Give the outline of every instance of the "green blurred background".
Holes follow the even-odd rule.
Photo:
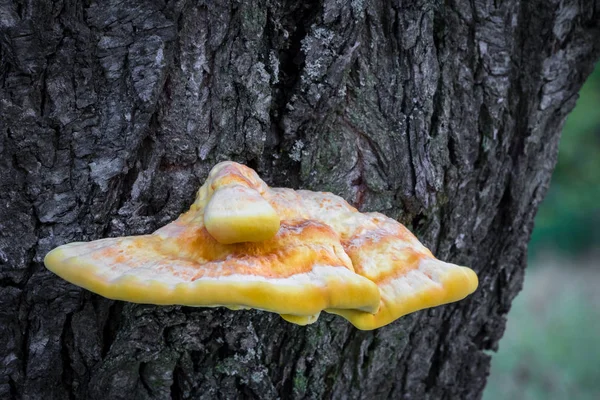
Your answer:
[[[529,262],[523,290],[515,300],[509,314],[506,331],[497,354],[492,354],[492,369],[483,400],[512,399],[600,399],[600,261],[600,209],[597,205],[600,194],[600,63],[580,91],[580,97],[575,108],[568,118],[561,137],[558,162],[547,195],[538,212],[529,249]]]

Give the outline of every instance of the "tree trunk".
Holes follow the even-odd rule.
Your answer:
[[[521,288],[532,221],[554,167],[561,127],[600,51],[599,0],[413,1],[232,1],[0,0],[0,398],[45,399],[346,398],[469,399],[482,396],[491,356],[501,338],[511,301]],[[269,185],[335,192],[362,210],[383,212],[408,226],[441,259],[472,267],[479,274],[480,286],[474,295],[458,303],[415,313],[373,332],[358,331],[339,317],[323,314],[316,324],[300,328],[266,312],[141,305],[107,300],[61,280],[45,269],[41,260],[50,249],[67,242],[148,233],[173,220],[189,206],[211,166],[228,158],[254,167]]]

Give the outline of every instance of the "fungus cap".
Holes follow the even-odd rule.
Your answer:
[[[471,269],[438,260],[432,254],[408,229],[398,222],[380,213],[361,213],[341,198],[330,193],[278,188],[270,191],[265,194],[278,213],[288,219],[307,219],[321,222],[333,228],[339,236],[344,250],[350,258],[355,272],[378,285],[381,297],[379,310],[375,313],[352,309],[341,310],[333,308],[324,310],[344,317],[359,329],[370,330],[384,326],[405,315],[419,310],[457,301],[464,298],[475,291],[478,285],[477,275]]]
[[[259,193],[251,188],[240,185],[229,185],[214,192],[205,209],[204,222],[206,229],[215,240],[222,244],[229,244],[247,242],[260,242],[273,238],[280,228],[280,221],[278,215],[268,202],[261,197]]]
[[[403,225],[379,213],[360,213],[341,198],[330,193],[268,187],[251,168],[232,162],[223,162],[213,167],[190,209],[175,221],[148,235],[104,239],[63,245],[50,252],[44,260],[47,268],[68,281],[109,298],[141,303],[199,306],[226,306],[232,309],[252,308],[279,313],[287,321],[301,325],[315,322],[321,310],[340,315],[361,329],[376,329],[410,312],[458,300],[473,292],[477,286],[477,277],[472,270],[437,260]]]

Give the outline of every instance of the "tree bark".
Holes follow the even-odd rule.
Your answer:
[[[554,168],[561,127],[600,51],[600,0],[416,1],[234,1],[0,0],[0,398],[34,399],[359,398],[468,399],[481,397],[489,369],[489,350],[496,350],[512,300],[521,288],[532,221]],[[323,314],[316,324],[299,328],[267,312],[140,305],[107,300],[61,280],[43,267],[43,256],[59,244],[150,232],[174,219],[189,206],[211,166],[228,158],[254,167],[269,185],[335,192],[362,210],[380,211],[407,225],[441,259],[472,267],[479,274],[480,286],[474,295],[458,303],[415,313],[373,332],[358,331],[339,317]]]

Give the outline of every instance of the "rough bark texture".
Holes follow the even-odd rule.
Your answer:
[[[0,398],[34,399],[348,398],[468,399],[481,397],[489,367],[489,350],[497,347],[511,302],[522,285],[527,243],[536,209],[545,192],[555,162],[561,126],[600,51],[599,0],[293,1],[0,0]],[[52,248],[67,242],[152,232],[187,208],[212,165],[227,158],[249,164],[271,185],[332,191],[365,210],[381,211],[405,224],[442,259],[473,267],[480,276],[480,289],[466,301],[413,314],[374,332],[360,332],[338,317],[325,315],[313,326],[298,327],[265,312],[139,305],[107,300],[65,282],[44,269],[41,259]]]

